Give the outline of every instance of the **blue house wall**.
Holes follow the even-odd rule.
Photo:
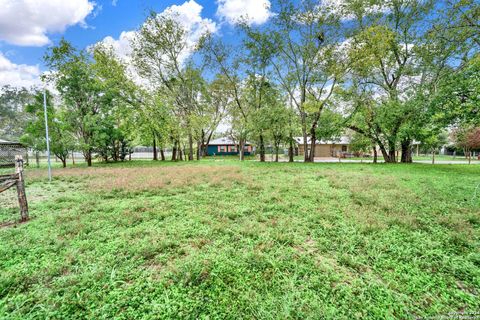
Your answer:
[[[216,155],[218,156],[237,155],[240,153],[238,152],[219,152],[218,149],[218,145],[208,145],[207,150],[207,155],[210,156]],[[244,155],[251,155],[251,152],[244,151]]]

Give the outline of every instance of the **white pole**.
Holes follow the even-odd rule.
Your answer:
[[[44,91],[44,115],[45,119],[46,139],[47,150],[48,164],[48,176],[50,182],[52,178],[51,173],[51,164],[50,153],[49,138],[48,119],[47,113],[46,94],[46,88]]]

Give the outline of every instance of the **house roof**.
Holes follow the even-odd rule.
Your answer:
[[[17,142],[8,141],[6,140],[0,139],[0,144],[7,145],[21,145],[21,143]]]
[[[222,137],[210,141],[209,144],[210,145],[236,145],[237,143],[230,138],[228,137]],[[250,145],[250,143],[248,142],[246,142],[245,145]]]
[[[326,145],[333,144],[342,145],[346,145],[350,144],[350,140],[349,137],[345,136],[343,136],[335,140],[317,140],[316,143],[322,145],[322,144]],[[304,137],[294,137],[294,140],[299,144],[303,144],[304,139],[302,138]],[[307,137],[307,143],[310,144],[311,142],[311,138],[309,137]]]

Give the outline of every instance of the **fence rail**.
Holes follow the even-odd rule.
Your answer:
[[[26,196],[25,189],[23,174],[23,158],[20,154],[15,157],[15,169],[16,173],[14,174],[0,175],[0,193],[5,191],[14,186],[16,186],[20,210],[21,222],[27,221],[29,217],[28,204]]]

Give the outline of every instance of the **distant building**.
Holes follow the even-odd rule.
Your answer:
[[[331,141],[317,140],[315,144],[315,157],[343,157],[346,155],[351,153],[350,146],[350,141],[348,137],[343,136],[340,139]],[[305,155],[304,145],[304,141],[303,137],[294,137],[296,142],[298,150],[298,155]],[[308,151],[310,151],[311,146],[311,142],[310,138],[307,139],[308,145]]]
[[[227,137],[223,137],[221,138],[215,139],[210,142],[207,147],[207,155],[209,156],[218,155],[222,156],[223,155],[239,155],[239,147],[238,143]],[[251,155],[253,150],[251,144],[247,142],[244,147],[244,155]]]

